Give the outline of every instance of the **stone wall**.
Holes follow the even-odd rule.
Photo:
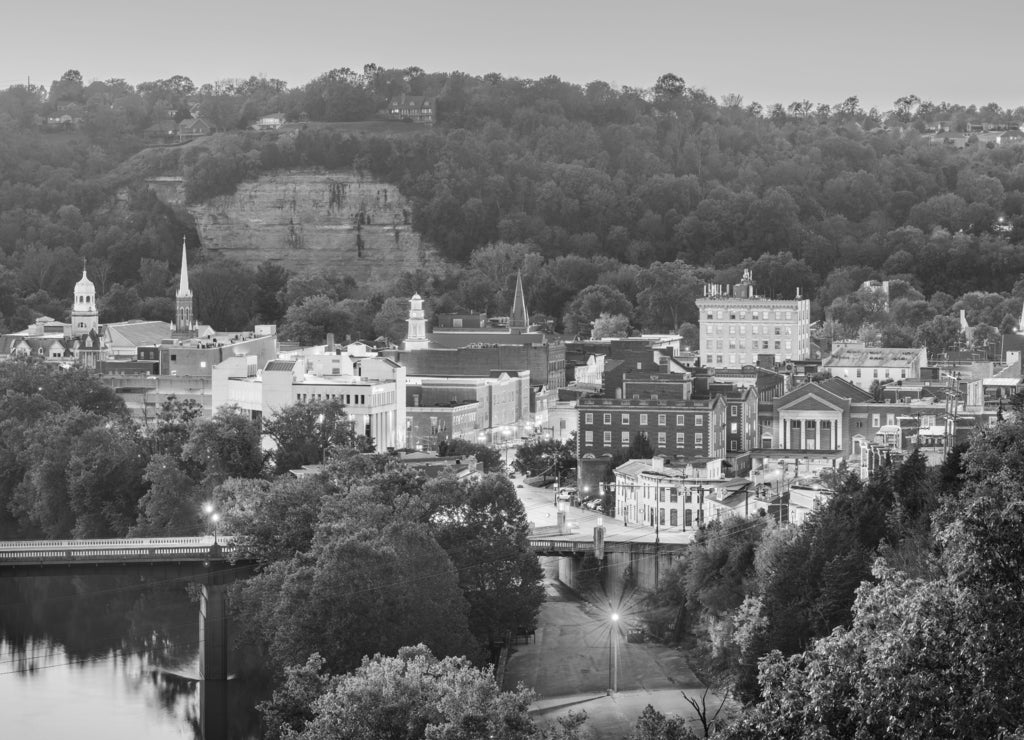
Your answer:
[[[287,171],[264,175],[255,181],[241,183],[233,196],[220,196],[187,208],[195,222],[204,250],[254,265],[269,259],[294,272],[331,269],[352,276],[361,287],[372,289],[386,285],[403,272],[422,268],[433,271],[443,263],[411,227],[411,204],[400,194],[396,186],[364,177],[354,172]]]

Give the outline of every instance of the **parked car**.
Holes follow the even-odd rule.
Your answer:
[[[600,511],[603,507],[603,500],[599,498],[593,498],[595,499],[590,499],[583,504],[584,508],[586,508],[595,511]]]

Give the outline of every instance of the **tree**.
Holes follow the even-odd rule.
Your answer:
[[[567,333],[587,333],[595,319],[603,313],[614,314],[619,314],[629,317],[632,313],[632,306],[627,298],[618,290],[605,285],[598,284],[585,288],[579,293],[566,310],[564,321]]]
[[[504,468],[504,462],[501,451],[497,448],[463,439],[458,438],[440,442],[438,450],[438,454],[443,457],[448,456],[473,455],[482,467],[484,473],[501,472]]]
[[[403,518],[389,521],[356,517],[334,506],[322,509],[311,551],[271,564],[262,573],[235,586],[234,602],[250,639],[264,647],[273,666],[282,667],[300,662],[315,651],[321,653],[331,671],[346,671],[358,666],[361,656],[375,651],[394,652],[404,645],[424,642],[440,655],[478,655],[476,644],[467,627],[467,603],[459,589],[458,577],[448,556],[433,538],[426,525]],[[352,493],[365,499],[373,495],[373,486],[357,486]],[[383,514],[383,509],[376,505],[371,508]]]
[[[480,480],[453,486],[447,481],[426,485],[424,495],[435,499],[431,502],[436,539],[451,559],[458,573],[460,588],[469,605],[469,629],[483,645],[497,641],[509,630],[534,628],[540,605],[544,602],[543,574],[536,556],[529,550],[527,541],[529,526],[523,505],[510,481],[504,476],[491,474]]]
[[[277,473],[285,473],[308,464],[324,463],[331,448],[353,446],[357,440],[352,423],[344,409],[344,403],[336,398],[320,400],[303,401],[281,409],[275,415],[264,420],[263,431],[274,443],[275,448],[271,455]]]
[[[261,705],[270,740],[290,738],[297,740],[360,740],[364,738],[404,738],[410,740],[433,738],[501,738],[505,740],[539,740],[546,735],[538,730],[527,712],[534,695],[525,688],[503,693],[488,670],[474,667],[465,658],[436,658],[427,646],[402,647],[393,658],[380,654],[365,658],[354,672],[337,677],[324,673],[325,660],[316,654],[303,665],[289,668],[284,686],[275,693],[272,700]],[[561,735],[565,740],[577,736],[575,732]]]
[[[624,315],[620,314],[613,316],[603,312],[598,318],[594,320],[591,339],[618,338],[627,337],[629,334],[630,323],[628,318]]]
[[[645,328],[652,331],[664,330],[673,331],[684,322],[692,322],[698,320],[695,302],[702,294],[704,283],[696,269],[679,260],[671,263],[654,263],[647,269],[640,272],[636,278],[637,292],[637,301]]]
[[[187,441],[182,448],[181,459],[195,470],[199,483],[208,491],[230,477],[253,478],[262,476],[264,460],[261,448],[259,430],[246,413],[236,407],[226,406],[221,408],[209,419],[199,419],[192,424]]]
[[[400,343],[405,337],[408,329],[409,303],[408,299],[393,297],[387,297],[373,320],[373,328],[375,332],[395,343]]]

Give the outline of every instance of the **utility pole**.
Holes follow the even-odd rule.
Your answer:
[[[660,550],[660,505],[661,489],[656,487],[656,505],[652,515],[656,532],[654,552],[654,587],[657,588],[659,582]]]

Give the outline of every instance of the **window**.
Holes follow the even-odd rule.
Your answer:
[[[669,489],[669,503],[678,503],[678,489],[674,487]]]
[[[730,416],[735,417],[738,415],[738,407],[734,405],[730,407]]]
[[[593,413],[586,413],[584,418],[585,420],[585,424],[589,424],[587,425],[593,424]]]
[[[593,444],[593,431],[588,429],[585,433],[585,444]]]
[[[170,356],[170,360],[172,361],[176,361],[176,354],[171,354]]]
[[[694,445],[699,448],[703,447],[703,433],[694,433]]]
[[[664,432],[659,432],[657,440],[659,445],[663,447],[667,444],[667,434]]]
[[[781,334],[780,327],[776,326],[774,328],[774,334],[775,336],[779,336]]]
[[[630,435],[628,431],[622,431],[620,437],[620,441],[622,445],[628,446],[630,443]]]
[[[676,433],[676,443],[677,447],[681,447],[685,445],[685,433]]]
[[[856,371],[856,377],[859,378],[861,377],[862,372],[860,368],[857,368]]]
[[[648,414],[645,413],[641,413],[640,416],[640,422],[639,422],[641,426],[647,426],[648,424]]]
[[[880,414],[872,414],[871,423],[873,427],[880,427],[881,425]]]
[[[627,413],[623,413],[621,416],[621,424],[625,425],[629,425],[630,421],[630,415]]]
[[[751,328],[751,333],[752,335],[756,335],[759,333],[759,329],[758,325],[753,325]]]
[[[730,442],[730,450],[733,451],[737,451],[737,443],[735,440],[731,441]]]
[[[739,430],[739,424],[736,422],[731,422],[729,430],[730,434],[737,434]]]
[[[602,438],[603,444],[607,445],[611,445],[611,431],[605,431]]]
[[[659,525],[665,525],[665,510],[659,507],[658,511],[658,515]]]
[[[670,526],[674,527],[678,525],[678,513],[676,509],[670,509]]]
[[[663,426],[667,424],[667,415],[665,414],[659,414],[658,417],[658,424],[659,426]]]
[[[694,424],[697,426],[703,426],[704,420],[703,416],[699,414],[695,414],[694,419]]]
[[[682,414],[677,414],[676,417],[676,425],[679,426],[684,426],[685,424],[685,416]]]
[[[611,415],[610,413],[606,413],[604,414],[603,415],[603,423],[607,425],[611,424]]]

